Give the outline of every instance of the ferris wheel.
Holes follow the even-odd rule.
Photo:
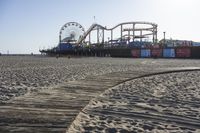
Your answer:
[[[67,24],[63,25],[60,31],[60,42],[63,43],[69,42],[70,43],[75,43],[84,35],[85,31],[83,27],[83,25],[82,27],[79,23],[75,22],[68,22],[70,23],[65,23]]]

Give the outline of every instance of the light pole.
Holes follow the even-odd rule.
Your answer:
[[[164,37],[163,41],[165,46],[165,36],[166,32],[163,32]]]

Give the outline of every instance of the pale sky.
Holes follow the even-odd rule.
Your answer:
[[[57,45],[59,38],[58,39],[60,27],[68,22],[75,21],[81,24],[86,30],[94,21],[93,16],[96,16],[96,22],[104,26],[112,27],[121,22],[136,21],[146,21],[153,22],[158,24],[158,38],[159,40],[163,38],[163,31],[166,31],[166,38],[186,40],[200,41],[200,0],[0,0],[0,53],[7,53],[8,49],[10,53],[16,53],[21,54],[25,53],[30,54],[31,52],[35,53],[39,53],[39,48],[49,48]]]

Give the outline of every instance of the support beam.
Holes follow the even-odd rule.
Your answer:
[[[89,33],[89,44],[91,44],[91,33]]]
[[[104,45],[104,29],[102,29],[102,42]]]
[[[155,37],[155,38],[156,44],[158,40],[157,39],[157,27],[156,25]]]
[[[113,30],[111,30],[111,45],[113,42],[112,43],[113,38]]]
[[[153,43],[157,43],[157,26],[156,26],[154,27],[153,28]]]
[[[135,39],[135,23],[133,23],[133,43]]]
[[[121,25],[121,42],[122,40],[123,32],[122,34],[123,30],[123,25]]]
[[[155,30],[153,28],[153,38],[152,39],[154,45],[155,42]]]
[[[61,43],[61,34],[60,32],[59,39],[59,43]]]
[[[97,42],[99,45],[99,27],[97,27]]]

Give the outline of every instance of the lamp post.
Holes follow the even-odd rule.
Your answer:
[[[166,32],[163,32],[164,37],[163,41],[165,46],[165,36]]]

